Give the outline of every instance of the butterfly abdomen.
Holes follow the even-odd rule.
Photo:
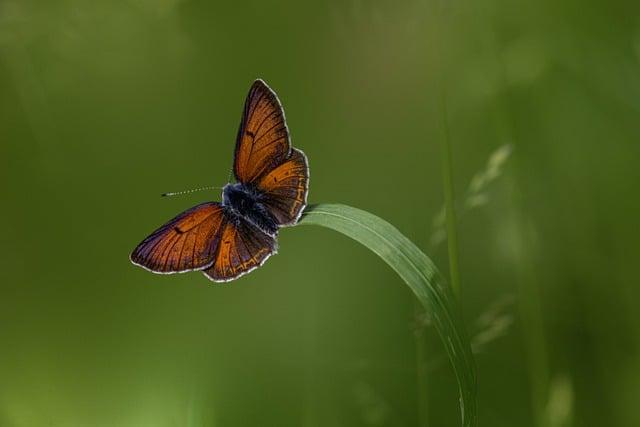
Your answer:
[[[223,205],[231,214],[250,222],[264,232],[270,235],[275,235],[278,229],[278,225],[269,211],[260,201],[260,194],[256,191],[241,183],[226,185],[223,190]]]

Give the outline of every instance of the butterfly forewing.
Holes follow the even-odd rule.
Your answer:
[[[238,217],[227,221],[222,232],[219,247],[213,265],[203,272],[209,279],[220,282],[230,281],[250,271],[263,264],[267,258],[276,252],[277,244],[274,237],[268,235],[244,219]]]
[[[182,213],[164,225],[154,232],[135,248],[130,257],[132,262],[156,273],[174,273],[205,269],[213,263],[225,222],[224,209],[219,203],[209,202],[194,207]]]
[[[261,177],[257,184],[257,188],[264,192],[264,199],[263,204],[267,206],[279,225],[284,226],[294,224],[298,219],[302,211],[306,205],[309,173],[306,157],[302,151],[296,149],[292,149],[290,157],[278,166]]]
[[[289,155],[290,147],[289,135],[283,110],[275,93],[261,80],[255,80],[247,96],[240,126],[237,137],[234,161],[234,170],[235,178],[240,182],[247,184],[252,183],[274,167],[280,164]]]

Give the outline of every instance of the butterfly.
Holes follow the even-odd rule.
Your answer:
[[[277,252],[277,237],[280,227],[296,225],[307,203],[309,171],[307,158],[301,150],[292,147],[283,108],[275,92],[263,81],[259,79],[252,84],[246,99],[236,140],[233,167],[235,182],[226,184],[222,190],[222,201],[202,203],[180,214],[153,232],[134,249],[130,256],[131,262],[152,272],[162,274],[181,273],[191,271],[202,271],[206,277],[215,282],[227,282],[238,278],[262,265],[269,257]]]

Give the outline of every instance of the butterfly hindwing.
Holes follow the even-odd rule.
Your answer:
[[[302,211],[306,205],[307,199],[308,181],[309,177],[307,159],[303,152],[294,148],[291,151],[290,157],[278,166],[262,176],[256,186],[260,190],[264,193],[264,199],[263,204],[267,206],[269,210],[280,226],[294,225],[300,217]]]
[[[227,221],[222,231],[218,250],[213,265],[202,272],[212,281],[223,282],[235,279],[251,271],[264,263],[266,259],[277,251],[277,244],[275,238],[265,233],[244,219],[228,214],[233,217]]]
[[[253,84],[247,96],[240,126],[237,137],[234,159],[234,173],[237,180],[245,184],[252,183],[266,172],[279,164],[288,157],[290,150],[290,140],[283,109],[276,95],[263,81],[258,79]]]
[[[213,263],[225,222],[224,209],[218,202],[207,202],[194,207],[182,213],[155,231],[134,249],[130,257],[132,262],[153,272],[166,274],[205,269]]]

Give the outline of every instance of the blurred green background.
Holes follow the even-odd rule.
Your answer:
[[[213,2],[202,0],[38,1],[0,0],[0,175],[2,235],[0,254],[0,426],[459,426],[456,381],[433,328],[416,330],[414,297],[391,270],[367,250],[333,232],[313,227],[288,228],[280,234],[280,253],[259,270],[228,285],[215,285],[197,273],[159,277],[129,264],[128,252],[155,227],[199,201],[220,199],[217,191],[161,200],[159,193],[227,182],[243,100],[253,79],[262,77],[275,89],[284,104],[294,145],[306,151],[311,166],[310,202],[340,202],[366,209],[392,222],[448,272],[446,246],[432,244],[433,221],[442,207],[441,145],[446,116],[450,132],[459,209],[460,272],[465,323],[477,349],[480,426],[640,426],[640,321],[637,316],[640,200],[640,3],[632,1],[341,1]],[[490,155],[506,144],[513,150],[491,184],[483,187],[479,199],[465,199],[472,177],[484,171]],[[425,359],[427,375],[416,374]]]

